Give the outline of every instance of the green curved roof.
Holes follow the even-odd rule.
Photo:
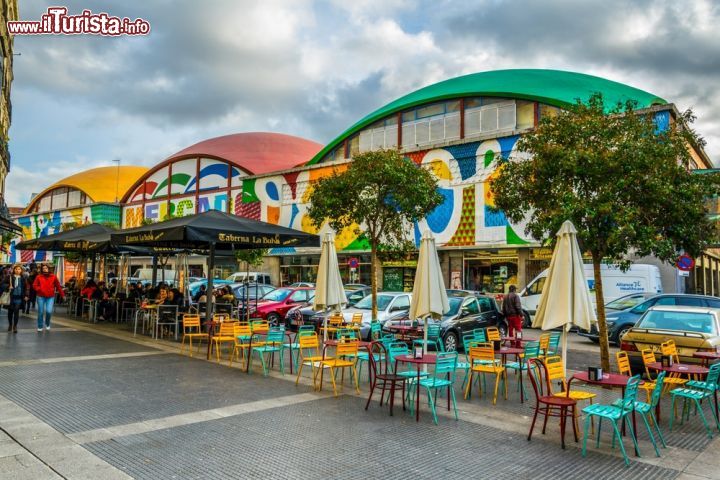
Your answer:
[[[419,89],[388,104],[364,117],[323,148],[307,165],[316,163],[347,138],[373,123],[391,114],[430,102],[466,96],[489,96],[528,99],[559,107],[566,107],[575,103],[579,99],[585,101],[594,93],[601,92],[608,107],[612,107],[618,102],[633,100],[638,101],[638,108],[644,108],[658,104],[667,104],[665,100],[652,94],[630,86],[595,76],[565,71],[537,69],[511,69],[476,73],[450,79]]]

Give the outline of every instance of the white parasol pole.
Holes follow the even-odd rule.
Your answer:
[[[328,304],[327,306],[328,298],[328,284],[327,286],[329,275],[329,252],[326,251],[324,268],[325,272],[325,296],[323,308],[324,308],[324,342],[327,342],[328,338],[327,331],[328,333]]]

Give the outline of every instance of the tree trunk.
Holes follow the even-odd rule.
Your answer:
[[[595,284],[596,305],[598,326],[600,351],[601,366],[604,372],[610,372],[609,349],[609,341],[605,315],[605,311],[603,289],[601,274],[601,263],[602,257],[598,254],[592,253]]]
[[[378,292],[377,283],[378,283],[377,276],[377,269],[376,265],[377,261],[377,245],[375,241],[371,241],[371,289],[372,301],[371,320],[372,322],[376,321],[377,317],[377,290]]]

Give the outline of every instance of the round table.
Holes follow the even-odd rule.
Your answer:
[[[524,352],[524,348],[516,347],[502,347],[494,351],[496,355],[498,354],[502,355],[502,364],[505,365],[507,355],[515,355],[516,360],[520,365],[522,360],[521,356]],[[524,403],[523,374],[521,369],[519,378],[520,386],[520,391],[521,403]]]
[[[663,366],[661,362],[648,363],[648,368],[659,371],[664,371],[670,374],[675,374],[692,376],[698,380],[709,372],[709,368],[699,365],[691,364],[675,363],[671,366]]]
[[[416,421],[419,421],[419,409],[420,387],[420,365],[430,365],[436,363],[436,354],[432,353],[424,353],[422,357],[416,358],[412,355],[399,355],[395,357],[395,372],[397,372],[397,363],[399,362],[412,364],[416,364],[417,374],[417,381],[416,386],[417,390],[416,395]]]
[[[693,357],[702,359],[702,365],[707,367],[711,361],[720,360],[720,351],[696,351],[693,355]]]

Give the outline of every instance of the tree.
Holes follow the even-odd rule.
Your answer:
[[[377,276],[376,267],[378,250],[381,244],[390,247],[407,242],[409,226],[423,218],[441,203],[443,198],[437,191],[437,181],[429,171],[418,166],[394,150],[378,150],[360,154],[355,157],[346,170],[321,179],[315,184],[309,198],[311,204],[307,215],[318,229],[327,221],[331,227],[338,232],[351,227],[356,235],[364,234],[370,244],[371,252],[372,320],[377,318]]]
[[[601,94],[594,94],[586,104],[581,102],[553,117],[543,119],[536,130],[518,140],[518,150],[531,156],[527,160],[504,162],[491,186],[497,206],[514,222],[527,221],[526,233],[537,239],[553,239],[562,222],[569,219],[576,225],[580,247],[591,255],[593,264],[602,368],[609,372],[609,349],[601,277],[601,262],[608,261],[629,268],[628,253],[640,256],[653,255],[664,261],[673,261],[681,250],[693,255],[701,254],[714,230],[704,206],[704,198],[718,192],[719,182],[717,176],[689,174],[690,145],[704,145],[702,141],[690,127],[695,118],[690,110],[665,127],[655,122],[653,113],[637,112],[632,101],[606,109]]]

